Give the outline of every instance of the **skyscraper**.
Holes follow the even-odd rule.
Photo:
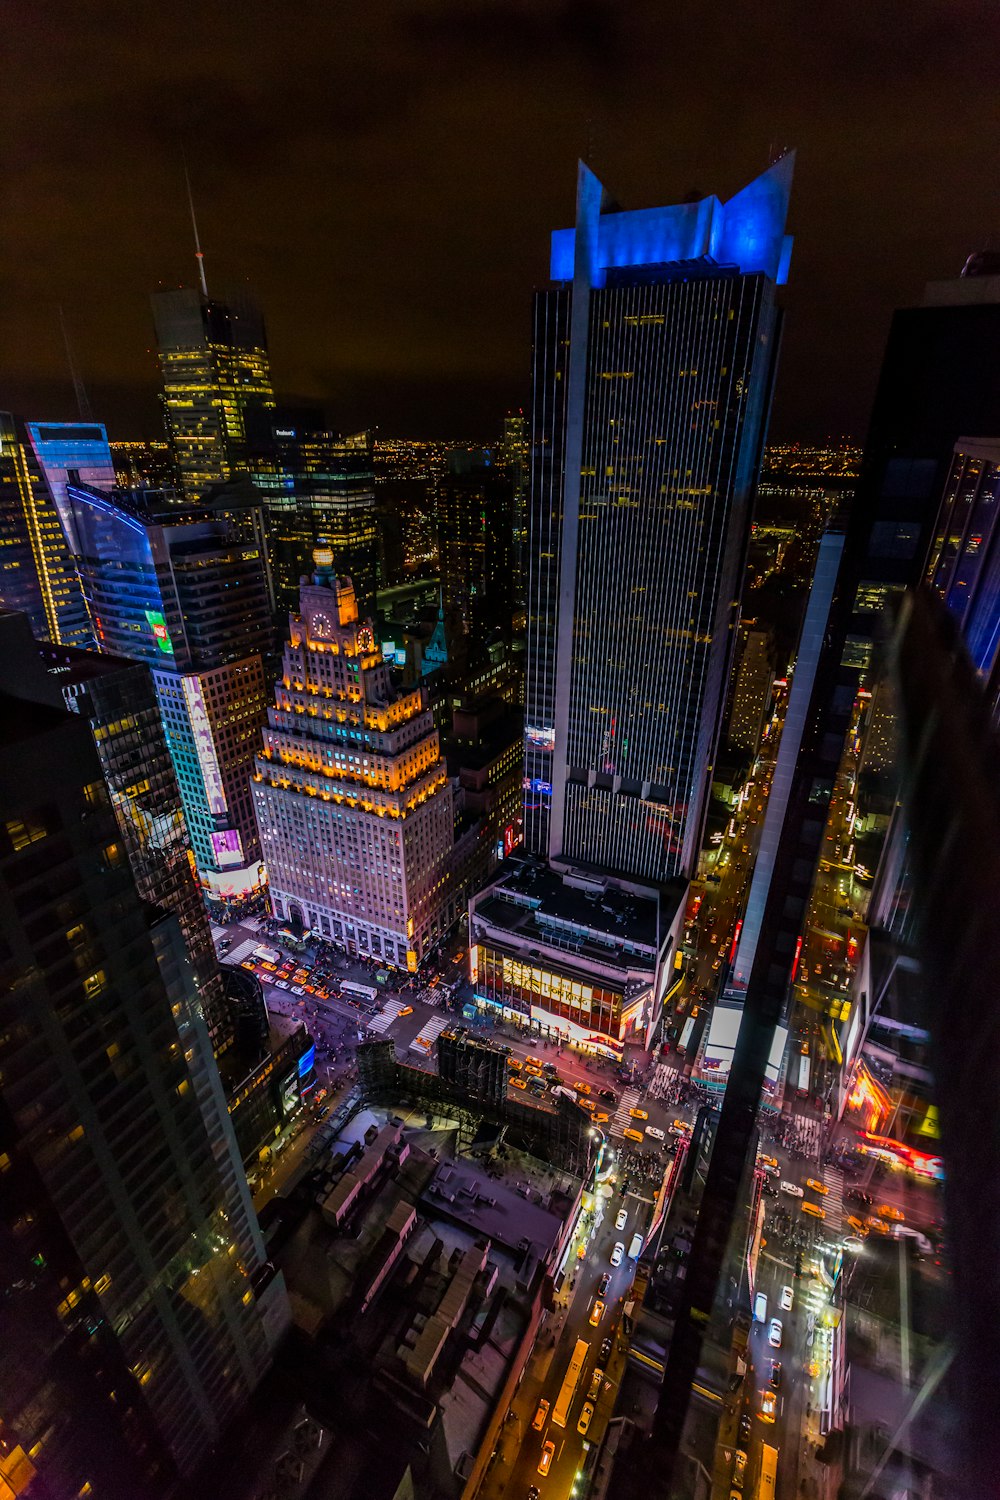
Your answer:
[[[24,423],[8,413],[0,413],[0,607],[27,614],[35,639],[84,646],[92,643],[90,622],[58,508]]]
[[[664,879],[690,869],[697,853],[724,695],[749,524],[749,508],[769,409],[780,322],[774,290],[786,277],[791,244],[784,231],[793,167],[789,154],[724,205],[717,198],[628,213],[612,208],[594,174],[580,166],[576,227],[552,235],[552,289],[538,293],[535,306],[526,722],[526,843],[534,850],[648,879]]]
[[[219,902],[238,901],[260,888],[264,877],[249,785],[267,695],[263,659],[270,645],[270,606],[260,548],[225,518],[172,507],[154,492],[104,494],[89,487],[69,486],[80,550],[78,566],[101,650],[146,663],[151,670],[190,835],[199,879],[206,894]]]
[[[397,693],[369,621],[360,621],[351,580],[334,576],[332,553],[317,549],[313,581],[302,584],[299,613],[291,615],[289,642],[255,770],[253,792],[274,913],[280,919],[308,928],[344,949],[415,971],[455,914],[447,907],[454,826],[451,790],[431,712],[420,687]]]
[[[752,628],[740,633],[745,636],[734,685],[732,707],[728,721],[727,738],[730,747],[755,755],[760,742],[765,712],[771,693],[774,675],[774,648],[773,633],[767,629]]]
[[[145,905],[137,896],[88,723],[62,710],[2,692],[0,699],[0,1109],[0,1282],[3,1288],[3,1357],[0,1361],[0,1406],[5,1456],[17,1448],[22,1480],[37,1477],[37,1493],[146,1500],[172,1493],[178,1477],[190,1475],[256,1386],[269,1364],[271,1337],[283,1320],[284,1289],[269,1272],[175,917]]]
[[[378,578],[378,534],[371,435],[365,431],[346,437],[319,429],[302,413],[256,411],[249,434],[251,476],[261,495],[268,523],[268,542],[274,578],[277,615],[282,620],[298,606],[300,580],[310,572],[314,547],[331,547],[338,574],[352,577],[360,615],[374,614]]]
[[[72,510],[66,491],[71,472],[81,482],[106,490],[113,488],[117,479],[104,424],[97,423],[48,423],[28,422],[26,428],[35,457],[47,483],[71,551],[76,552]]]
[[[511,638],[516,589],[514,554],[514,481],[506,466],[498,466],[490,453],[458,450],[449,455],[448,471],[438,477],[434,486],[435,516],[438,535],[440,574],[445,618],[453,640],[459,636],[473,656],[483,653],[491,637]]]
[[[245,295],[221,303],[190,287],[154,293],[152,303],[162,379],[165,420],[183,490],[191,497],[208,484],[247,473],[246,407],[274,405],[265,329],[261,313]]]

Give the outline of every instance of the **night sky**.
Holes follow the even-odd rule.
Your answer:
[[[334,0],[126,3],[115,0],[17,0],[5,10],[2,110],[3,196],[0,405],[35,419],[76,417],[58,317],[61,304],[96,417],[107,421],[112,437],[160,436],[148,291],[195,277],[181,154],[189,163],[212,292],[247,283],[263,304],[278,395],[323,401],[335,427],[377,426],[381,434],[489,439],[528,392],[531,291],[547,277],[548,230],[572,223],[576,158],[584,154],[624,208],[677,201],[693,189],[729,197],[786,145],[799,151],[789,228],[796,234],[773,437],[862,436],[892,307],[918,302],[924,280],[957,274],[970,250],[1000,243],[995,0],[841,0],[821,6],[791,0],[725,5],[704,0]]]

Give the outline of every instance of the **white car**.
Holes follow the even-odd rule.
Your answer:
[[[291,985],[291,993],[297,996],[303,996],[305,992],[304,988],[300,985]]]
[[[799,1186],[790,1182],[782,1181],[780,1185],[780,1190],[784,1193],[795,1198],[800,1199],[804,1197],[803,1189]]]
[[[782,1324],[779,1319],[773,1318],[770,1323],[768,1330],[768,1341],[771,1346],[775,1348],[780,1348],[782,1341]]]
[[[788,1312],[792,1310],[793,1304],[793,1289],[789,1284],[782,1288],[780,1296],[780,1306],[782,1310]]]
[[[625,1228],[627,1222],[628,1214],[627,1210],[623,1207],[619,1211],[616,1217],[615,1224],[615,1228],[619,1231]]]
[[[645,1128],[645,1134],[659,1141],[665,1140],[665,1133],[662,1129],[648,1124]]]
[[[624,1256],[625,1247],[623,1242],[616,1242],[613,1248],[610,1258],[610,1263],[614,1268],[620,1265]]]
[[[287,981],[280,979],[276,979],[274,982],[275,987],[285,991],[289,991],[290,987]]]

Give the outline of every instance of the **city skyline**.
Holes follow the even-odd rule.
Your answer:
[[[12,17],[12,177],[6,242],[4,335],[12,408],[48,421],[78,417],[58,307],[94,411],[115,438],[159,435],[156,360],[148,297],[157,287],[198,284],[182,158],[187,157],[211,295],[251,288],[268,318],[275,383],[284,396],[321,399],[339,431],[480,432],[527,396],[530,314],[521,292],[536,280],[547,229],[573,209],[567,185],[578,155],[619,186],[625,205],[674,199],[711,182],[725,194],[763,168],[782,145],[800,150],[793,228],[806,247],[786,297],[789,325],[773,424],[777,438],[863,430],[891,308],[917,300],[924,280],[954,274],[993,231],[989,134],[979,128],[976,99],[989,74],[974,3],[932,20],[900,9],[897,27],[855,3],[815,22],[819,35],[801,35],[784,5],[731,21],[720,55],[693,6],[616,8],[596,1],[500,11],[484,3],[447,7],[423,18],[390,11],[371,29],[350,11],[331,23],[311,15],[269,55],[266,89],[252,58],[260,29],[213,17],[193,50],[183,7],[136,18],[127,35],[100,26],[105,70],[83,79],[71,61],[82,23],[66,6],[49,11],[53,39],[41,77],[31,63],[38,38],[29,17]],[[728,97],[724,113],[706,107],[716,78]],[[844,133],[845,90],[851,80],[851,132]]]

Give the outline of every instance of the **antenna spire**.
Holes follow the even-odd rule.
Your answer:
[[[195,244],[195,253],[197,262],[202,293],[207,299],[208,293],[203,252],[201,248],[190,179],[186,159],[186,155],[182,152],[185,180]]]

